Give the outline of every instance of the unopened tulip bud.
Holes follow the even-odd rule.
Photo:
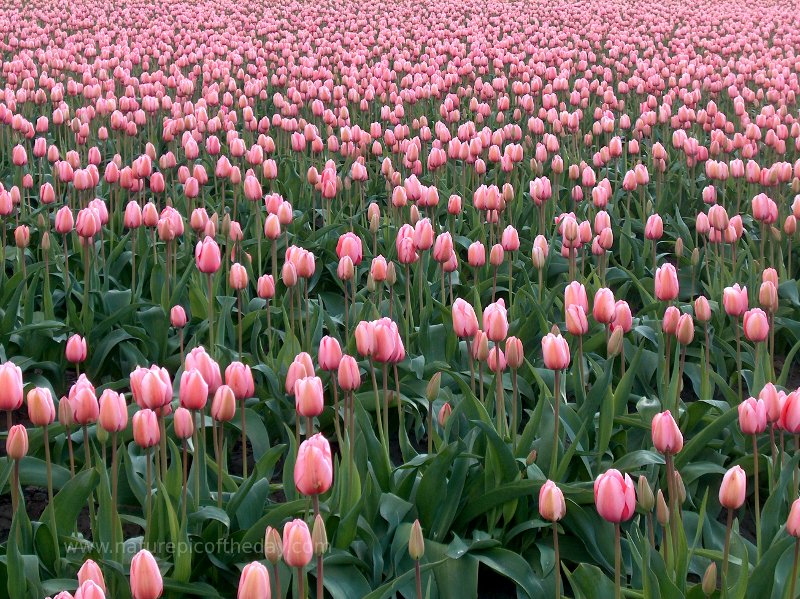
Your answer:
[[[699,263],[699,250],[696,246],[692,251],[691,258],[691,263],[694,267],[695,266]]]
[[[438,398],[440,390],[441,376],[441,372],[436,372],[430,380],[426,388],[426,397],[429,402],[433,402]]]
[[[312,530],[312,541],[315,555],[320,556],[327,552],[328,548],[328,541],[324,522],[320,514],[317,514],[315,518]]]
[[[624,332],[622,327],[615,327],[609,338],[607,345],[607,353],[608,357],[616,356],[621,353],[623,342],[623,336]]]
[[[419,520],[415,520],[412,526],[409,541],[409,554],[412,559],[418,561],[423,557],[425,550],[425,544]]]
[[[6,453],[9,458],[13,460],[20,460],[27,455],[29,445],[27,431],[24,425],[19,424],[11,427],[8,433],[6,444]]]
[[[711,562],[703,575],[701,588],[706,597],[710,597],[715,593],[717,586],[717,567],[716,562]]]
[[[42,236],[40,244],[43,250],[45,251],[49,251],[51,244],[49,232],[45,231]]]
[[[674,251],[676,256],[680,258],[683,254],[684,248],[684,243],[682,238],[678,238],[675,243]]]
[[[452,408],[449,403],[444,403],[440,409],[437,416],[437,420],[440,426],[444,428],[452,413]]]
[[[267,527],[265,535],[265,543],[264,547],[266,559],[273,565],[275,565],[282,559],[282,541],[279,533],[277,529],[271,527]]]
[[[675,486],[677,494],[679,500],[679,504],[685,503],[687,496],[685,486],[683,482],[682,477],[676,469],[674,472]]]
[[[663,492],[660,488],[657,493],[656,500],[656,510],[657,520],[661,526],[665,527],[668,525],[670,517],[669,509],[664,498]]]
[[[529,454],[526,459],[526,465],[530,466],[531,465],[535,463],[538,456],[538,452],[535,448]]]
[[[637,495],[639,506],[643,511],[648,513],[652,511],[655,505],[655,497],[649,483],[644,475],[640,475],[637,486]]]
[[[389,286],[393,286],[396,282],[397,278],[396,269],[394,262],[389,262],[387,266],[386,282]]]

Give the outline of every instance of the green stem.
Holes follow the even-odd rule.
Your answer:
[[[558,457],[559,426],[560,384],[560,370],[554,371],[554,393],[553,398],[554,420],[554,427],[551,459],[549,475],[552,480],[555,480],[557,467]]]
[[[616,522],[615,525],[615,599],[620,599],[621,595],[621,588],[620,584],[621,574],[621,542],[620,523]]]

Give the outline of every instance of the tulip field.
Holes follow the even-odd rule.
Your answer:
[[[797,599],[800,595],[800,242],[800,10],[789,0],[577,0],[397,0],[197,0],[111,2],[31,0],[0,6],[0,599],[478,599],[703,599]]]

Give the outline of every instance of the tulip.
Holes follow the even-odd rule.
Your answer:
[[[11,412],[20,408],[23,402],[23,391],[22,370],[10,360],[0,365],[0,410],[7,411],[7,419],[8,429],[11,429],[12,419]]]
[[[554,428],[550,469],[550,476],[554,476],[556,471],[558,452],[559,426],[560,421],[559,410],[561,394],[560,389],[560,372],[569,365],[570,358],[569,347],[565,339],[559,334],[548,333],[542,340],[542,349],[545,365],[548,369],[554,370],[554,389],[553,394]]]
[[[657,269],[655,275],[655,297],[661,301],[672,301],[678,297],[679,287],[676,268],[671,264],[667,263]]]
[[[79,570],[77,575],[79,587],[89,581],[90,581],[97,585],[103,592],[106,592],[106,587],[103,574],[100,568],[96,562],[90,559],[87,559]]]
[[[219,366],[211,357],[201,345],[192,349],[186,357],[185,369],[190,370],[194,369],[198,370],[208,387],[208,393],[213,394],[222,383],[222,377]],[[186,405],[188,409],[202,409],[203,406],[196,408]]]
[[[620,571],[621,567],[620,522],[626,521],[633,516],[635,509],[635,487],[629,475],[623,474],[615,469],[610,469],[596,478],[594,485],[594,497],[597,510],[601,517],[615,524],[615,597],[620,598]]]
[[[298,592],[298,597],[305,597],[305,578],[302,570],[310,563],[313,555],[313,545],[309,529],[305,522],[299,519],[296,519],[285,524],[283,534],[283,557],[286,564],[291,568],[297,568]]]
[[[269,575],[265,566],[257,561],[254,561],[245,566],[240,577],[237,594],[237,599],[271,599],[271,591]]]
[[[294,386],[294,393],[297,413],[302,416],[308,418],[307,430],[307,434],[311,433],[311,424],[310,420],[322,413],[324,407],[324,403],[322,382],[319,377],[304,377],[297,380]]]
[[[489,305],[484,311],[483,317],[484,329],[489,340],[497,342],[504,340],[508,332],[508,323],[506,310],[503,298]]]
[[[160,439],[160,433],[156,413],[150,409],[142,409],[134,414],[133,419],[133,431],[134,439],[139,446],[145,449],[149,449],[158,444]]]
[[[659,452],[666,455],[675,455],[683,448],[683,437],[672,415],[668,410],[655,416],[651,422],[652,436],[654,445]]]
[[[756,343],[765,341],[769,334],[769,321],[765,312],[759,308],[755,308],[745,312],[743,320],[743,327],[746,338],[752,342]]]
[[[148,551],[144,549],[138,552],[133,558],[131,562],[130,573],[130,586],[133,599],[158,599],[163,594],[163,581],[157,564],[152,554]]]
[[[615,302],[613,294],[610,289],[604,288],[599,288],[594,296],[593,315],[594,319],[599,323],[604,324],[608,324],[612,322],[615,311]]]
[[[721,505],[728,509],[727,524],[723,560],[722,584],[724,589],[727,582],[727,570],[730,545],[730,536],[733,518],[733,512],[739,508],[744,503],[746,491],[746,475],[743,469],[737,465],[727,471],[724,476],[719,491],[719,500]]]

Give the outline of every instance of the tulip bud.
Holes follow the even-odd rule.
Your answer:
[[[317,514],[315,518],[312,530],[312,541],[315,555],[320,556],[324,554],[328,549],[328,541],[324,522],[320,514]]]
[[[680,258],[683,254],[684,248],[684,243],[682,238],[678,238],[675,243],[674,250],[676,256]]]
[[[716,562],[711,562],[703,575],[701,588],[706,597],[710,597],[716,591],[717,585],[717,567]]]
[[[396,282],[397,278],[396,269],[394,262],[389,262],[387,266],[386,282],[389,286],[393,286]]]
[[[692,251],[691,258],[691,263],[694,267],[695,266],[699,263],[699,250],[696,246]]]
[[[621,353],[623,342],[623,336],[624,332],[622,327],[615,327],[609,338],[607,345],[607,353],[608,357],[612,357]]]
[[[425,545],[420,523],[419,520],[415,520],[412,526],[409,541],[409,554],[412,559],[418,561],[423,557],[425,550]]]
[[[685,486],[683,482],[682,477],[676,469],[674,472],[675,487],[679,501],[679,505],[685,503],[687,496]]]
[[[668,525],[670,516],[669,511],[663,493],[660,488],[657,493],[656,502],[656,510],[657,520],[661,526],[665,527]]]
[[[19,424],[11,427],[8,433],[6,444],[6,455],[13,460],[20,460],[27,455],[29,445],[27,431],[24,425]]]
[[[268,526],[265,535],[265,544],[264,546],[266,559],[274,566],[279,562],[282,557],[282,541],[279,533],[277,529]]]
[[[426,397],[429,402],[433,402],[438,398],[440,390],[441,372],[436,372],[430,380],[426,388]]]
[[[639,506],[643,511],[648,513],[652,511],[655,504],[655,498],[649,483],[644,475],[640,475],[637,486],[637,494]]]
[[[531,465],[535,463],[538,456],[538,452],[535,448],[529,454],[526,459],[526,465],[530,466]]]

